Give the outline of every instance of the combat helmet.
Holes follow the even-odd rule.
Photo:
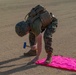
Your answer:
[[[29,33],[29,26],[27,22],[23,21],[22,21],[18,23],[17,23],[15,27],[15,32],[21,37],[22,37],[27,34],[28,31]]]

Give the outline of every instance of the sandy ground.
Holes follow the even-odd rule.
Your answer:
[[[53,13],[58,19],[59,22],[58,27],[56,32],[53,36],[53,45],[52,45],[54,49],[54,55],[61,55],[76,58],[76,0],[0,0],[0,75],[76,75],[76,72],[62,70],[54,68],[47,67],[33,64],[31,65],[27,65],[27,63],[31,61],[34,57],[23,57],[23,53],[28,51],[30,48],[23,49],[23,42],[26,41],[28,45],[29,44],[28,35],[25,36],[21,38],[20,37],[16,35],[15,30],[15,24],[20,21],[23,20],[24,20],[24,16],[30,11],[30,9],[38,4],[40,4],[44,6],[48,11]],[[43,44],[43,49],[40,58],[46,57],[46,54],[44,49],[44,45]]]

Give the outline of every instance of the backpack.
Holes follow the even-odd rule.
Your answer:
[[[37,7],[32,8],[30,12],[28,14],[29,22],[32,23],[38,18],[40,18],[40,19],[44,28],[45,27],[49,24],[50,24],[50,23],[52,20],[52,14],[49,14],[49,13],[45,8],[40,5],[35,6]]]
[[[37,7],[32,8],[32,10],[30,11],[28,15],[30,16],[28,17],[33,17],[44,12],[45,10],[45,8],[39,5],[35,6]]]

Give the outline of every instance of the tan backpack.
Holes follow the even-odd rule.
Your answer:
[[[45,8],[40,5],[38,5],[32,9],[28,14],[29,21],[32,23],[33,22],[38,18],[40,18],[43,26],[45,27],[46,25],[47,27],[48,23],[49,25],[52,20],[52,14],[49,13]]]

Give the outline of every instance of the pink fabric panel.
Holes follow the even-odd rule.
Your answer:
[[[44,63],[45,59],[45,58],[42,59],[37,61],[36,64],[43,65],[45,66],[58,68],[67,70],[76,71],[76,59],[73,58],[60,56],[59,55],[57,56],[52,56],[52,60],[51,63],[47,64]]]

